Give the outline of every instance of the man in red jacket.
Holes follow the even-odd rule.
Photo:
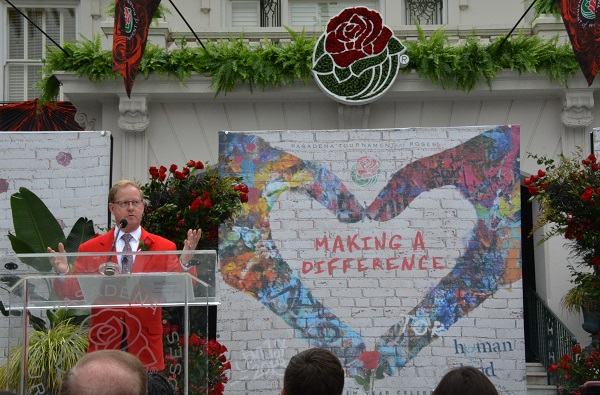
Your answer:
[[[90,320],[90,329],[88,333],[89,345],[88,352],[103,349],[120,349],[125,346],[127,351],[137,356],[149,371],[164,371],[163,344],[162,309],[155,306],[148,307],[92,309]],[[83,243],[79,248],[79,252],[110,252],[117,232],[120,236],[114,245],[117,252],[126,251],[137,251],[143,243],[150,251],[165,251],[176,250],[175,244],[164,238],[145,231],[140,225],[144,209],[143,193],[136,184],[127,180],[122,180],[114,185],[109,192],[109,209],[118,225],[125,219],[127,224],[119,230],[116,226],[112,231]],[[132,262],[128,262],[126,256],[121,255],[115,264],[122,273],[154,272],[177,272],[188,271],[195,276],[195,268],[187,266],[193,254],[183,254],[179,259],[176,255],[139,256]],[[79,257],[74,264],[74,273],[99,273],[100,260],[96,257]],[[56,272],[61,275],[70,273],[66,257],[53,257],[50,261]],[[201,235],[201,230],[189,230],[183,250],[194,250]],[[73,290],[66,283],[62,286],[64,294],[71,294]],[[62,243],[57,247],[60,253],[66,252]],[[52,249],[48,247],[48,252],[55,253]]]

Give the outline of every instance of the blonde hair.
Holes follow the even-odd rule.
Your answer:
[[[124,187],[129,186],[133,186],[138,190],[140,194],[140,197],[143,201],[143,194],[138,184],[132,181],[128,180],[122,180],[116,183],[110,188],[108,196],[108,202],[111,203],[115,203],[115,198],[118,191],[119,190]]]

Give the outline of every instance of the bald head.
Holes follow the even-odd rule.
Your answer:
[[[102,350],[87,354],[79,360],[76,364],[63,378],[60,391],[60,395],[146,395],[146,370],[138,358],[124,351],[112,350]]]

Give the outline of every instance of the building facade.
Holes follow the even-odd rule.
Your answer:
[[[108,130],[114,138],[112,180],[125,178],[146,181],[148,166],[184,162],[190,159],[218,162],[218,131],[374,129],[500,125],[520,124],[521,177],[537,173],[538,165],[528,154],[549,155],[568,154],[580,147],[586,152],[599,149],[592,142],[591,133],[600,123],[594,100],[597,83],[589,87],[580,72],[569,79],[566,85],[551,81],[546,76],[506,70],[499,73],[490,87],[482,84],[469,93],[437,86],[413,73],[400,75],[381,99],[367,105],[349,106],[332,101],[311,81],[286,87],[251,91],[242,85],[225,94],[216,95],[209,78],[195,74],[182,85],[172,78],[151,75],[148,79],[138,76],[130,99],[126,97],[121,80],[95,84],[72,73],[56,73],[62,85],[61,95],[77,106],[79,119],[89,130]],[[475,32],[485,43],[508,33],[531,4],[520,0],[495,1],[449,0],[430,1],[390,0],[328,2],[285,0],[276,1],[240,0],[190,0],[174,2],[202,41],[241,37],[250,42],[257,42],[264,38],[280,41],[289,37],[284,26],[313,35],[321,34],[328,19],[344,7],[362,5],[378,10],[397,38],[403,41],[417,40],[417,20],[429,34],[442,25],[457,43]],[[0,55],[3,77],[0,83],[0,95],[3,102],[29,100],[39,94],[32,86],[48,41],[4,1],[0,6],[2,33]],[[108,0],[17,1],[13,3],[61,42],[100,34],[103,48],[111,48],[112,22],[107,14]],[[560,239],[534,248],[534,261],[523,261],[523,266],[532,265],[535,278],[530,278],[538,293],[584,344],[587,334],[581,328],[581,317],[566,314],[560,307],[560,299],[570,287],[566,252]],[[169,2],[162,3],[171,13],[150,28],[150,41],[172,49],[183,38],[194,46],[194,36]],[[565,31],[561,21],[549,15],[534,19],[531,10],[517,27],[522,34],[549,38],[558,34],[564,41]]]

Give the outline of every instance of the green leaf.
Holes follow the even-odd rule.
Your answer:
[[[95,233],[93,221],[88,219],[84,217],[80,217],[77,221],[73,227],[67,239],[65,244],[65,248],[67,252],[77,252],[80,245],[89,240],[95,237]]]
[[[356,61],[350,65],[351,70],[355,75],[359,76],[366,70],[374,66],[379,65],[385,61],[388,57],[388,51],[384,50],[378,55],[365,58]]]
[[[375,372],[375,378],[378,379],[384,379],[384,367],[385,366],[382,365],[378,366]]]
[[[339,81],[342,82],[348,79],[352,76],[352,74],[349,68],[343,68],[335,67],[335,74]]]
[[[31,191],[21,186],[18,192],[13,194],[10,199],[14,227],[15,233],[15,237],[30,247],[34,253],[46,253],[48,246],[57,251],[58,243],[63,242],[65,238],[64,234],[60,225],[44,203]],[[22,245],[16,242],[16,245],[20,246]],[[19,254],[21,251],[14,250]]]
[[[324,54],[324,55],[317,59],[317,61],[313,67],[313,70],[318,73],[330,73],[333,69],[334,68],[333,61],[332,57],[328,54]]]
[[[397,38],[393,36],[388,43],[388,51],[390,55],[396,54],[397,53],[401,53],[406,48]]]

